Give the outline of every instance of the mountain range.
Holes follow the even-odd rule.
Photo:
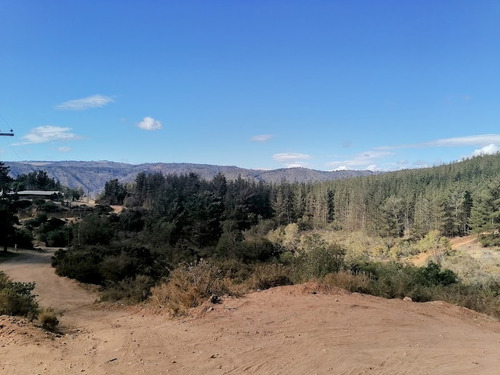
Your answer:
[[[274,183],[279,182],[285,179],[290,182],[309,182],[326,181],[370,175],[375,172],[364,170],[323,171],[304,168],[290,168],[271,170],[261,170],[247,169],[234,166],[223,166],[203,164],[179,163],[157,163],[131,164],[106,161],[24,161],[22,162],[3,162],[6,166],[10,167],[10,175],[15,178],[19,175],[41,170],[47,172],[48,176],[57,180],[63,185],[72,188],[81,188],[88,194],[96,194],[102,191],[107,181],[117,178],[121,183],[133,182],[138,173],[143,172],[147,173],[178,174],[196,173],[203,179],[209,180],[220,172],[230,180],[240,177],[244,179]]]

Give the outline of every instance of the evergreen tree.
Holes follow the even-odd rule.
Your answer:
[[[326,201],[327,207],[327,222],[330,223],[334,221],[335,219],[335,194],[333,190],[329,189],[327,192],[327,197]]]
[[[479,193],[471,210],[471,215],[470,224],[476,234],[485,231],[500,230],[500,179],[496,179],[490,183]]]
[[[4,251],[7,251],[7,246],[13,245],[14,236],[16,231],[14,226],[17,222],[17,217],[13,214],[13,210],[12,210],[8,201],[1,199],[0,202],[0,246],[3,246]]]
[[[403,209],[403,199],[393,196],[389,196],[386,200],[381,208],[381,214],[379,218],[380,225],[379,230],[379,234],[384,237],[400,237],[404,234]]]
[[[114,179],[106,182],[104,189],[104,193],[102,197],[101,196],[101,201],[111,205],[119,205],[123,204],[124,200],[128,193],[125,185],[120,183],[118,179]]]
[[[0,192],[4,192],[5,193],[9,188],[12,181],[12,178],[9,176],[10,168],[7,166],[2,162],[0,162]]]

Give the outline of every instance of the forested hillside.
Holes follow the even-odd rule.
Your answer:
[[[113,204],[124,203],[130,208],[138,207],[150,209],[169,221],[176,217],[164,216],[175,206],[178,211],[180,202],[186,202],[189,196],[197,202],[205,201],[204,208],[215,202],[222,207],[219,214],[205,215],[220,222],[227,220],[238,221],[238,228],[243,229],[255,224],[260,220],[272,218],[276,225],[284,225],[297,222],[302,228],[330,227],[339,230],[360,230],[385,237],[422,237],[431,230],[438,230],[445,236],[465,235],[473,228],[479,230],[489,228],[498,222],[494,212],[498,211],[497,197],[500,178],[500,155],[490,155],[432,168],[406,170],[363,177],[315,183],[296,183],[285,180],[272,184],[257,183],[242,179],[228,181],[221,173],[208,182],[195,175],[185,175],[179,178],[158,173],[152,174],[140,173],[132,185],[121,184],[117,179],[106,183],[102,200]]]
[[[231,166],[223,166],[203,164],[179,163],[160,163],[132,164],[103,161],[53,161],[47,162],[41,161],[25,162],[4,162],[10,170],[11,177],[16,178],[20,175],[43,170],[50,178],[54,178],[64,186],[74,189],[81,189],[87,194],[101,193],[106,182],[113,179],[117,179],[122,183],[128,183],[133,182],[136,175],[141,172],[147,173],[178,174],[176,175],[193,173],[197,174],[200,178],[209,180],[221,172],[229,180],[233,180],[239,177],[256,182],[278,182],[285,178],[289,181],[301,182],[306,181],[313,182],[339,179],[374,174],[370,171],[358,171],[354,170],[340,171],[321,171],[304,168],[292,168],[272,170],[254,170]]]
[[[175,314],[213,294],[240,293],[243,286],[258,289],[316,279],[324,280],[347,289],[393,298],[409,296],[415,300],[444,299],[494,314],[500,314],[498,275],[486,275],[480,281],[460,279],[451,270],[441,270],[440,262],[451,248],[446,237],[459,236],[477,232],[485,244],[498,246],[500,221],[500,155],[490,155],[432,168],[408,170],[342,180],[312,183],[281,181],[277,183],[256,182],[241,177],[230,180],[220,173],[208,180],[194,174],[138,173],[132,183],[123,183],[116,179],[107,181],[95,209],[79,207],[78,220],[64,221],[47,215],[42,206],[33,210],[29,204],[17,205],[25,216],[34,215],[23,223],[27,237],[31,236],[54,246],[67,246],[55,254],[53,264],[59,274],[102,286],[105,299],[143,300],[153,293],[156,299],[170,305],[175,295],[185,302],[184,307],[171,307]],[[433,251],[433,262],[420,269],[400,261],[425,251]],[[68,210],[58,215],[71,215],[74,208],[52,206],[51,210]],[[113,213],[109,205],[124,205],[125,209],[119,214]],[[163,280],[170,280],[165,288],[160,286]],[[20,178],[18,183],[31,179]]]

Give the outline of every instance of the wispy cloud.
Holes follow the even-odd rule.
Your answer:
[[[271,134],[263,134],[261,135],[256,135],[250,138],[251,141],[260,142],[265,142],[269,140],[273,137]]]
[[[500,144],[500,134],[483,134],[481,135],[474,135],[462,137],[456,137],[440,139],[422,143],[411,144],[407,144],[391,146],[385,146],[374,148],[377,150],[392,150],[401,149],[416,148],[439,147],[450,147],[473,146],[482,147],[487,146],[493,144]]]
[[[424,142],[423,147],[442,146],[450,147],[465,146],[486,146],[492,144],[500,143],[500,134],[485,134],[483,135],[475,135],[463,137],[458,137],[442,139],[425,143]]]
[[[500,134],[481,134],[462,137],[456,137],[446,138],[420,143],[376,147],[369,151],[363,152],[355,155],[351,158],[342,160],[335,160],[327,163],[327,166],[335,170],[358,169],[381,170],[391,170],[404,168],[410,166],[421,168],[442,164],[443,160],[436,160],[432,163],[423,160],[409,161],[401,156],[399,150],[425,148],[454,147],[468,147],[473,146],[477,147],[470,156],[475,156],[495,153],[500,152]],[[396,156],[400,159],[395,159]]]
[[[56,109],[63,110],[71,110],[75,111],[84,110],[92,108],[98,108],[103,107],[110,103],[115,101],[110,97],[97,94],[95,95],[84,98],[72,100],[67,101],[56,106]]]
[[[77,140],[82,137],[70,132],[71,128],[65,127],[60,127],[48,125],[34,128],[27,134],[21,138],[25,141],[15,145],[33,144],[37,144],[58,141],[68,141]]]
[[[307,154],[299,153],[278,153],[273,155],[273,159],[280,162],[284,162],[298,160],[307,160],[311,158],[311,156]]]
[[[58,149],[57,150],[62,153],[67,153],[71,151],[72,149],[70,147],[62,146],[63,147],[58,147]]]
[[[372,151],[368,151],[357,154],[351,159],[332,161],[326,164],[330,167],[335,170],[362,169],[377,170],[378,168],[374,161],[376,161],[383,158],[392,156],[395,154],[389,151],[373,150]]]
[[[162,128],[162,126],[161,122],[151,117],[145,117],[142,121],[137,124],[137,127],[144,130],[150,131],[154,130],[158,130]]]
[[[278,153],[273,155],[273,159],[279,162],[284,164],[287,168],[304,167],[308,167],[309,165],[305,160],[312,159],[310,155],[302,153]]]

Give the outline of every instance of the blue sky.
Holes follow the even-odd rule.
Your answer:
[[[394,170],[446,163],[476,154],[500,151],[500,2],[484,0],[380,1],[290,1],[233,1],[43,0],[0,0],[0,130],[14,130],[15,137],[0,137],[0,160],[106,160],[136,164],[146,162],[184,162],[229,165],[266,169],[300,166],[323,170],[344,169]]]

